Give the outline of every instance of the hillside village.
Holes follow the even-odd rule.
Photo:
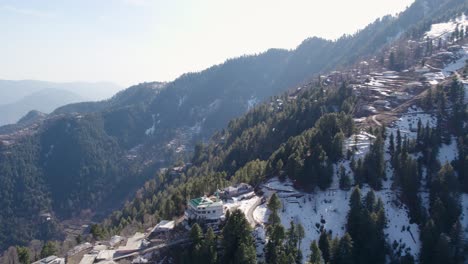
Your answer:
[[[387,221],[384,231],[387,243],[393,246],[394,255],[405,252],[417,257],[421,249],[420,230],[417,224],[411,222],[408,208],[400,199],[400,190],[395,187],[390,154],[388,150],[391,134],[401,133],[402,137],[416,140],[418,123],[434,128],[438,122],[436,112],[425,110],[420,106],[429,88],[452,81],[455,76],[464,83],[465,93],[464,103],[468,103],[468,80],[464,71],[468,57],[468,45],[466,40],[450,39],[456,28],[468,26],[468,17],[462,16],[448,22],[433,25],[430,31],[426,33],[425,38],[418,41],[410,40],[405,43],[399,43],[411,52],[431,46],[433,50],[424,57],[423,63],[413,63],[407,62],[410,67],[397,70],[392,70],[382,66],[378,58],[371,58],[358,64],[350,70],[338,71],[318,77],[325,90],[328,84],[346,82],[350,84],[354,93],[360,98],[354,113],[354,121],[358,126],[357,133],[346,139],[343,148],[343,153],[349,153],[347,157],[334,164],[333,182],[330,188],[324,191],[317,189],[312,192],[304,192],[289,179],[272,178],[255,187],[242,183],[225,188],[209,195],[195,198],[187,201],[185,214],[173,220],[163,220],[143,233],[136,233],[131,237],[114,236],[109,240],[80,244],[68,252],[65,259],[52,257],[36,262],[40,264],[59,263],[78,263],[82,264],[103,263],[172,263],[162,252],[171,246],[189,244],[188,231],[193,223],[198,222],[211,226],[219,233],[218,225],[224,221],[227,211],[239,209],[244,213],[253,230],[257,251],[257,259],[264,260],[264,246],[268,240],[265,229],[268,224],[269,211],[266,205],[268,200],[273,193],[277,194],[281,202],[280,218],[283,226],[288,226],[291,221],[304,227],[305,235],[301,248],[304,257],[310,255],[310,245],[313,240],[318,240],[322,230],[328,230],[335,236],[344,236],[346,220],[349,209],[349,199],[353,190],[340,188],[339,167],[344,167],[346,174],[353,175],[351,161],[365,156],[376,137],[368,132],[369,128],[386,126],[385,155],[386,170],[382,188],[374,194],[384,202]],[[451,138],[439,148],[438,159],[441,164],[453,162],[457,157],[457,149],[455,139]],[[464,240],[468,242],[468,194],[461,194],[462,213],[459,219],[464,229]],[[424,183],[416,195],[421,199],[424,209],[429,210],[429,195]],[[398,52],[396,45],[388,48],[385,54],[385,65],[391,64],[388,58]],[[295,94],[307,86],[302,86],[289,92],[288,100],[295,100]],[[272,107],[281,108],[284,99],[276,99],[271,102]],[[364,195],[372,189],[366,184],[360,189]],[[421,179],[425,181],[424,172]],[[175,173],[181,173],[175,168]]]

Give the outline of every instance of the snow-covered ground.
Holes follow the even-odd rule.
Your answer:
[[[395,241],[398,243],[398,247],[401,247],[403,252],[409,251],[416,259],[420,251],[419,228],[417,224],[410,224],[408,210],[405,205],[400,202],[397,198],[394,190],[386,189],[388,190],[375,191],[376,199],[380,198],[384,204],[387,220],[387,225],[384,231],[387,242],[391,247]],[[370,189],[367,185],[361,190],[364,197]]]
[[[259,102],[258,98],[257,98],[253,96],[252,95],[250,99],[248,99],[247,104],[247,110],[251,110],[254,106],[258,104]]]
[[[457,71],[465,66],[466,62],[468,59],[468,46],[463,46],[461,50],[458,52],[457,57],[458,59],[451,63],[445,66],[443,70],[442,68],[442,72],[445,77],[449,77],[453,72]]]
[[[425,37],[428,37],[434,39],[440,39],[438,38],[446,39],[451,36],[451,33],[454,32],[458,24],[459,29],[465,28],[468,24],[468,20],[467,16],[463,14],[457,18],[444,23],[433,24],[428,32],[426,32]]]
[[[289,228],[291,221],[302,224],[305,230],[305,237],[301,245],[301,249],[305,260],[310,253],[309,247],[311,242],[318,239],[320,235],[320,229],[324,228],[333,232],[333,236],[342,236],[345,232],[346,217],[349,209],[348,200],[350,195],[350,191],[335,190],[319,191],[310,194],[301,192],[290,186],[290,182],[282,183],[275,177],[267,183],[268,187],[264,186],[264,190],[267,195],[276,191],[281,200],[282,208],[279,212],[282,224],[285,228]],[[254,219],[260,223],[266,223],[268,218],[269,212],[264,203],[255,209],[254,214]]]
[[[256,196],[254,192],[249,193],[251,194],[247,194],[240,197],[235,197],[231,199],[224,203],[224,206],[231,211],[236,210],[234,209],[239,209],[247,216],[248,212],[251,207],[255,205],[256,202],[260,199],[262,199],[260,197]],[[241,199],[244,197],[250,197],[246,199]]]
[[[396,139],[396,133],[399,128],[401,133],[402,137],[406,136],[411,139],[415,139],[417,136],[417,124],[420,119],[424,128],[428,123],[430,127],[435,127],[437,123],[437,118],[433,115],[425,112],[419,107],[413,106],[408,109],[407,113],[402,115],[398,120],[394,122],[390,128],[388,128],[388,131],[393,133],[393,134]]]
[[[445,75],[441,72],[429,72],[431,73],[427,73],[423,74],[423,75],[431,85],[436,85],[438,84],[445,79]]]
[[[441,165],[442,165],[448,162],[449,163],[456,159],[458,154],[458,152],[456,138],[452,137],[451,140],[450,144],[442,144],[439,150],[438,157],[438,159]]]
[[[364,157],[367,153],[368,152],[373,139],[376,137],[364,131],[362,131],[358,134],[354,134],[345,140],[344,145],[344,153],[345,153],[349,150],[351,150],[354,154],[356,159],[358,159]]]
[[[465,240],[468,239],[468,194],[464,193],[461,195],[462,213],[460,219],[461,224],[464,230],[464,234]]]
[[[156,125],[155,116],[153,113],[152,118],[152,126],[145,131],[145,134],[149,136],[150,135],[154,134],[155,129]],[[160,122],[158,119],[158,123]]]
[[[309,247],[311,242],[319,239],[321,228],[332,231],[333,236],[340,236],[344,235],[347,216],[349,209],[349,198],[352,191],[346,191],[335,189],[331,189],[324,191],[317,190],[315,193],[305,193],[295,189],[287,182],[283,184],[276,177],[269,181],[268,188],[263,187],[267,196],[275,190],[280,198],[282,204],[282,208],[279,212],[282,225],[286,228],[290,227],[290,222],[300,223],[304,226],[305,232],[305,237],[302,242],[301,249],[306,258],[310,253]],[[412,254],[416,256],[419,252],[419,230],[417,224],[409,224],[408,210],[403,204],[399,203],[393,190],[388,189],[376,192],[376,197],[381,198],[385,206],[385,210],[388,222],[384,231],[388,242],[391,245],[395,240],[403,249],[403,253],[406,248]],[[256,208],[253,214],[255,221],[262,223],[266,223],[268,218],[269,212],[264,203]],[[367,186],[362,189],[363,197],[371,189]],[[297,194],[303,195],[296,198]]]
[[[464,102],[467,103],[468,103],[468,80],[463,80],[462,83],[463,81],[465,94],[464,97]]]

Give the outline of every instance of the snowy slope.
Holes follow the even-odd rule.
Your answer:
[[[281,183],[276,177],[267,183],[263,188],[267,196],[276,191],[282,203],[282,208],[279,213],[282,225],[288,229],[291,221],[302,224],[305,230],[305,237],[301,245],[301,250],[306,258],[310,253],[310,243],[314,240],[318,240],[321,228],[332,231],[333,236],[343,236],[345,232],[346,217],[349,210],[348,200],[350,195],[350,191],[335,190],[319,191],[310,194],[299,191],[290,186],[290,182]],[[254,210],[254,219],[258,222],[263,224],[267,222],[269,212],[264,203]]]
[[[458,153],[457,146],[456,138],[452,137],[451,140],[450,144],[442,144],[439,150],[438,157],[438,159],[441,165],[445,164],[446,163],[450,163],[457,158]]]
[[[387,242],[390,246],[396,242],[403,252],[408,252],[417,258],[421,246],[419,238],[419,233],[420,233],[418,225],[414,223],[410,224],[408,210],[406,206],[400,202],[396,196],[396,191],[392,190],[382,190],[380,191],[375,191],[376,198],[380,198],[384,204],[387,220],[387,225],[384,231]],[[364,197],[370,189],[367,185],[361,190]]]
[[[413,106],[408,109],[407,113],[404,114],[395,122],[387,129],[387,132],[391,132],[396,138],[397,131],[399,128],[402,138],[406,137],[410,139],[416,139],[417,135],[417,125],[419,120],[421,120],[423,126],[430,125],[428,126],[432,128],[436,126],[437,122],[437,118],[433,114],[427,113],[420,108],[415,106]]]
[[[451,63],[447,64],[442,70],[442,72],[445,77],[449,77],[453,72],[457,71],[465,66],[466,62],[468,59],[468,46],[462,46],[461,50],[455,54],[457,58],[456,60]]]
[[[465,193],[461,195],[462,213],[461,217],[460,215],[461,224],[464,230],[464,237],[466,241],[468,238],[468,194]]]
[[[426,32],[425,37],[428,37],[432,39],[436,39],[440,38],[445,39],[450,38],[452,31],[453,33],[458,25],[459,29],[464,28],[468,25],[468,18],[467,16],[463,14],[457,18],[444,23],[433,24],[428,32]]]
[[[311,241],[319,239],[321,229],[323,228],[332,232],[333,236],[340,237],[344,235],[347,216],[349,209],[349,200],[352,190],[346,191],[335,189],[331,189],[324,191],[317,190],[313,193],[307,193],[301,192],[291,187],[289,182],[281,183],[276,177],[268,182],[268,189],[264,186],[263,188],[267,196],[276,191],[282,203],[282,208],[279,213],[282,225],[286,228],[290,227],[290,222],[300,223],[304,226],[305,232],[305,237],[302,242],[301,249],[305,257],[310,254],[309,248]],[[395,242],[403,249],[403,252],[408,251],[416,257],[419,252],[420,245],[419,238],[419,229],[417,225],[409,223],[408,209],[402,204],[398,202],[395,191],[388,189],[375,192],[376,197],[382,199],[385,207],[386,216],[388,221],[385,230],[384,230],[388,244],[391,245]],[[254,212],[254,220],[265,225],[267,221],[269,213],[265,204],[257,207]],[[366,185],[362,190],[363,197],[371,189]]]

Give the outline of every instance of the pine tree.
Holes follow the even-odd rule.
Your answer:
[[[450,233],[450,246],[452,250],[454,263],[461,263],[463,258],[463,229],[462,225],[458,219],[457,222],[454,224]]]
[[[318,246],[316,241],[314,240],[311,244],[310,248],[311,252],[310,258],[309,259],[309,263],[312,264],[323,264],[324,262],[322,258],[322,254]]]
[[[268,242],[266,246],[266,255],[265,253],[266,259],[266,263],[272,264],[276,263],[280,263],[278,261],[284,253],[283,243],[285,238],[285,232],[284,227],[279,223],[275,223],[277,224],[270,224],[267,229],[268,238],[269,238]]]
[[[361,200],[361,194],[360,190],[357,186],[353,191],[351,195],[349,204],[350,206],[350,210],[347,217],[347,230],[351,237],[357,237],[361,234],[359,234],[360,228],[359,228],[362,223],[362,214],[363,206]]]
[[[19,261],[22,264],[30,264],[30,258],[29,249],[26,247],[17,247],[17,249]]]
[[[402,139],[400,130],[398,128],[397,132],[396,141],[396,149],[395,151],[398,155],[401,151],[402,145]]]
[[[193,263],[203,263],[203,256],[202,249],[203,235],[201,227],[196,222],[192,227],[190,231],[190,235],[189,235],[191,243],[190,253],[191,259]]]
[[[395,148],[394,137],[393,132],[392,132],[389,137],[389,148],[388,150],[392,158],[393,158],[395,152]]]
[[[366,208],[369,212],[373,212],[374,211],[374,207],[376,202],[375,194],[373,190],[371,190],[366,194],[365,199],[365,204]]]
[[[439,235],[437,230],[432,219],[429,219],[426,223],[424,227],[421,232],[421,239],[422,245],[420,255],[420,259],[421,263],[433,263],[434,257],[435,246],[437,242]]]
[[[278,224],[280,223],[280,219],[278,213],[278,211],[281,207],[281,203],[276,193],[274,193],[270,198],[269,203],[268,201],[267,207],[271,212],[268,219],[269,224],[272,225]]]
[[[319,248],[322,254],[325,263],[328,263],[330,260],[330,256],[331,248],[329,238],[326,232],[324,231],[322,231],[319,238]]]
[[[353,242],[351,236],[347,233],[340,239],[339,243],[338,248],[336,251],[336,255],[334,258],[336,264],[352,264],[354,263],[353,258]]]
[[[204,263],[213,264],[217,263],[217,257],[218,259],[217,252],[217,244],[216,237],[212,228],[210,227],[209,227],[206,233],[202,248]]]
[[[256,250],[254,245],[249,243],[241,242],[238,250],[231,261],[224,263],[243,264],[256,264]]]
[[[389,69],[393,70],[397,70],[396,61],[395,55],[394,51],[391,51],[389,57]]]
[[[232,264],[243,263],[256,263],[256,258],[254,240],[251,233],[251,228],[243,212],[237,209],[231,213],[231,215],[227,221],[225,226],[222,231],[223,237],[222,244],[224,248],[224,263]]]
[[[441,233],[438,240],[437,244],[435,248],[435,252],[434,256],[433,263],[451,263],[450,251],[451,251],[449,244],[450,239],[445,233]]]
[[[44,245],[41,251],[41,258],[45,258],[52,255],[56,254],[57,250],[54,243],[51,241],[47,241]]]
[[[305,231],[303,225],[300,223],[299,222],[296,226],[297,237],[298,241],[298,249],[300,252],[301,243],[302,245],[302,240],[304,239],[305,235]]]
[[[276,193],[273,193],[272,196],[271,196],[267,206],[269,210],[274,211],[278,211],[280,209],[281,205],[281,203]]]

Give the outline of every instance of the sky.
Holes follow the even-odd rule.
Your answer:
[[[234,1],[218,0],[0,0],[0,78],[13,80],[28,79],[63,82],[76,81],[110,81],[125,86],[147,81],[171,81],[186,72],[195,72],[223,62],[227,59],[247,54],[256,54],[272,48],[294,49],[306,38],[314,36],[335,39],[344,34],[352,34],[383,15],[400,13],[415,0],[238,0]]]

